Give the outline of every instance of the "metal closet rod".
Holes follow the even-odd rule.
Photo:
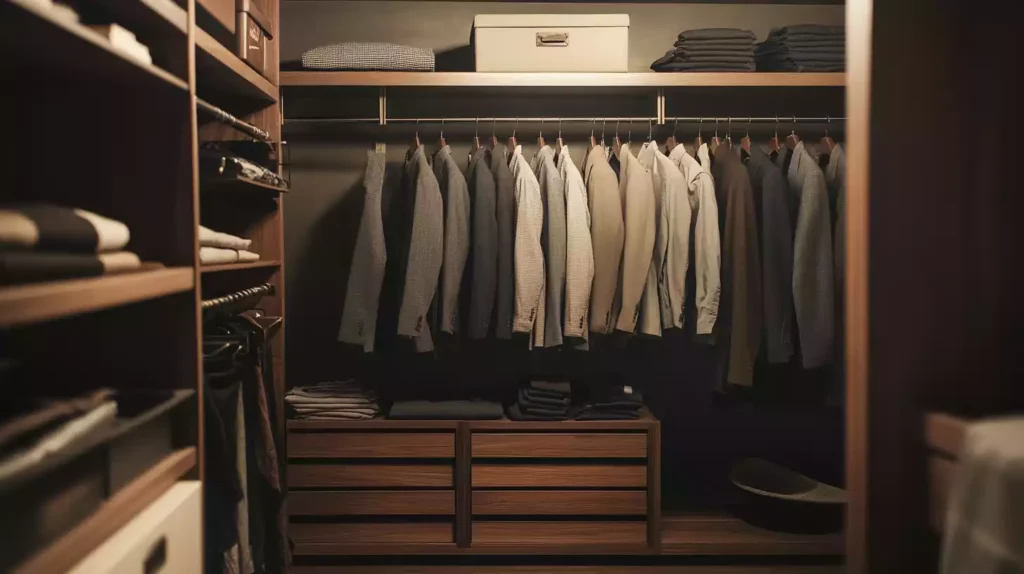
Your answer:
[[[269,133],[253,125],[238,119],[238,118],[220,108],[209,103],[197,97],[196,100],[198,108],[213,116],[219,121],[257,139],[267,142],[271,139]]]
[[[612,122],[657,122],[658,118],[653,116],[633,117],[612,116],[584,117],[474,117],[386,118],[387,123],[532,123],[585,122],[590,123],[595,121]],[[752,123],[824,123],[845,121],[846,117],[838,116],[809,117],[787,116],[765,116],[757,117],[739,116],[721,117],[707,116],[703,117],[693,116],[668,116],[663,119],[667,122],[732,122],[737,124]],[[286,118],[284,123],[299,122],[356,123],[379,123],[379,118],[375,117],[365,118]]]

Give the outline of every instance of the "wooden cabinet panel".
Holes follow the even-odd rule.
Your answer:
[[[453,541],[452,527],[450,523],[418,523],[369,523],[347,524],[290,524],[289,529],[289,536],[297,545],[306,544],[321,544],[386,543],[406,544],[427,543],[449,543]]]
[[[454,513],[455,499],[453,490],[445,491],[298,491],[289,493],[287,507],[290,515],[449,515]]]
[[[383,433],[361,432],[343,432],[339,433],[289,433],[287,449],[289,458],[454,458],[454,435],[450,433]]]
[[[554,521],[546,522],[526,521],[504,522],[477,521],[473,523],[472,534],[473,544],[505,544],[568,545],[591,544],[646,544],[647,522],[584,522]]]
[[[647,484],[647,467],[642,464],[620,465],[526,464],[491,464],[481,463],[473,465],[472,474],[472,483],[474,488],[487,487],[630,487],[645,488]]]
[[[647,493],[643,491],[474,491],[472,497],[473,514],[480,515],[646,515]]]
[[[647,433],[626,434],[619,433],[475,433],[472,438],[472,453],[474,457],[515,458],[543,458],[554,457],[577,458],[643,458],[647,456]]]
[[[430,465],[408,464],[399,465],[357,464],[291,464],[288,468],[288,484],[291,488],[314,487],[443,487],[452,488],[452,465]]]

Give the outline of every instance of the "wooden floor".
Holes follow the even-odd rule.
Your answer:
[[[293,567],[289,574],[670,574],[844,574],[843,565],[822,566],[747,565],[735,566],[694,566],[684,565],[662,566],[530,566],[317,566]]]

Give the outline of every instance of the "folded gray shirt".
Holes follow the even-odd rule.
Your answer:
[[[750,30],[746,30],[733,28],[706,28],[682,31],[678,36],[679,40],[724,39],[748,39],[752,41],[756,40],[756,36]]]

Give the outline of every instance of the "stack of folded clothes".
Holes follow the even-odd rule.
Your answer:
[[[567,382],[556,382],[534,381],[519,389],[517,402],[508,407],[508,417],[513,420],[526,421],[530,420],[543,421],[566,420],[568,417],[571,398],[571,385]]]
[[[503,414],[501,405],[495,402],[482,400],[448,400],[438,401],[416,400],[395,401],[389,412],[388,418],[404,420],[493,420],[502,418]]]
[[[303,53],[301,60],[303,68],[315,70],[367,70],[390,71],[435,71],[435,55],[433,50],[380,42],[347,42],[310,49]]]
[[[350,379],[342,381],[323,382],[313,386],[295,387],[286,393],[285,400],[293,412],[293,418],[311,420],[361,420],[374,418],[380,411],[375,393],[366,389],[354,380]]]
[[[829,26],[805,24],[789,26],[772,30],[768,39],[757,46],[756,52],[757,70],[762,71],[801,72],[840,72],[845,70],[845,34],[843,26]]]
[[[251,244],[251,240],[245,239],[225,233],[216,231],[200,225],[199,231],[200,261],[203,265],[232,263],[239,262],[250,262],[259,260],[259,255],[247,250]]]
[[[639,418],[644,405],[641,393],[629,386],[623,385],[590,385],[585,390],[585,401],[570,408],[570,417],[576,420],[631,420]]]
[[[699,72],[722,71],[755,71],[754,48],[756,37],[751,31],[731,28],[709,28],[680,32],[673,48],[651,65],[651,69],[661,72],[679,72],[688,71]]]
[[[136,253],[122,250],[130,240],[129,228],[123,223],[85,210],[47,204],[23,204],[0,208],[0,284],[24,283],[78,277],[85,277],[138,269],[142,264]]]

